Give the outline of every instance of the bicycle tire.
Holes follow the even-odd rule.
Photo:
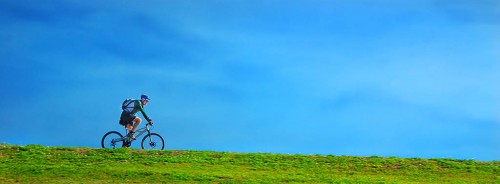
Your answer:
[[[153,150],[164,150],[165,142],[162,136],[156,133],[152,133],[143,137],[141,144],[142,148],[142,149]],[[151,137],[151,139],[148,138]],[[149,141],[146,141],[147,140]],[[145,144],[146,143],[148,144]]]
[[[117,147],[120,148],[124,146],[124,141],[120,141],[115,143],[112,142],[113,139],[115,139],[123,137],[119,132],[115,131],[109,131],[111,132],[107,132],[103,137],[101,141],[101,144],[102,148],[113,148],[113,149]]]

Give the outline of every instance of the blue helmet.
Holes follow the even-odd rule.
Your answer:
[[[141,96],[141,100],[142,99],[150,100],[149,96],[146,94],[142,94]]]

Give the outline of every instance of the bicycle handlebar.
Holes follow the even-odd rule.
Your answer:
[[[147,122],[146,127],[150,126],[150,129],[153,129],[154,127],[154,125],[150,123],[148,123]]]

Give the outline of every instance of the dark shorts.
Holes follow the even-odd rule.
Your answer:
[[[119,123],[124,126],[129,125],[127,124],[133,125],[133,121],[136,117],[136,116],[125,111],[123,111],[120,118],[120,122]]]

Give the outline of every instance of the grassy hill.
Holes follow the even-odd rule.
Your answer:
[[[0,144],[0,183],[133,183],[163,183],[167,182],[182,183],[204,182],[215,183],[281,183],[285,182],[300,183],[448,183],[500,183],[500,161],[482,162],[472,160],[401,158],[334,156],[269,154],[263,153],[241,153],[198,151],[145,151],[126,148],[122,149],[101,149],[85,148],[51,147],[36,145],[21,146]]]

